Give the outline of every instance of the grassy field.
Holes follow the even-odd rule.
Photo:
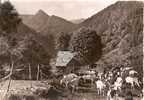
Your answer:
[[[29,89],[34,88],[46,88],[50,87],[46,84],[39,81],[23,81],[25,80],[19,81],[14,81],[12,80],[11,82],[10,89],[8,93],[9,94],[5,96],[6,97],[11,97],[7,99],[8,98],[4,99],[4,98],[5,93],[6,93],[9,81],[8,81],[1,83],[0,84],[0,90],[1,88],[0,96],[0,100],[50,100],[50,99],[38,96],[39,95],[33,94],[32,90]],[[57,100],[106,100],[106,97],[101,96],[97,96],[95,92],[91,93],[76,93],[72,94],[68,91],[65,91],[66,96],[62,97],[58,98],[60,99],[54,99]],[[116,100],[124,100],[124,98],[120,98],[120,97]],[[139,98],[138,98],[134,98],[134,100],[143,100]]]
[[[19,95],[12,97],[15,98],[20,98],[18,99],[5,99],[8,100],[107,100],[107,98],[105,97],[96,96],[89,94],[85,93],[87,94],[82,94],[78,96],[75,95],[67,97],[63,98],[65,97],[62,98],[62,97],[55,99],[57,98],[53,99],[43,98],[36,96],[32,95],[34,96],[26,95],[28,96],[23,95]],[[120,98],[120,97],[116,99],[114,100],[124,100],[124,98]],[[141,100],[143,99],[137,98],[132,99],[135,100]]]
[[[96,96],[96,94],[94,93],[82,93],[77,96],[72,96],[74,97],[70,100],[107,100],[107,97],[101,96]],[[123,100],[125,99],[121,97],[117,97],[116,100]],[[134,100],[143,100],[139,98],[138,98],[134,98]]]

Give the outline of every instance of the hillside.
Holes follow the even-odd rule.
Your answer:
[[[106,65],[106,66],[114,64],[118,64],[119,65],[128,63],[129,64],[135,68],[137,70],[142,71],[142,42],[143,22],[143,10],[142,8],[144,5],[142,2],[136,1],[120,1],[104,9],[98,13],[89,18],[80,24],[80,27],[89,27],[97,31],[97,33],[101,36],[103,45],[104,45],[103,50],[103,54],[100,60],[97,62],[96,63],[100,62]]]
[[[15,61],[14,62],[14,67],[12,79],[28,79],[28,63],[30,67],[31,65],[32,73],[32,79],[36,79],[36,72],[38,64],[44,65],[42,66],[41,67],[41,71],[42,69],[44,74],[46,71],[48,75],[49,73],[49,67],[50,69],[49,62],[50,58],[53,56],[54,48],[52,48],[53,46],[52,42],[52,37],[48,39],[47,37],[44,37],[39,34],[29,27],[22,23],[21,22],[17,28],[17,32],[6,34],[3,35],[1,32],[0,37],[0,48],[1,46],[0,52],[1,50],[0,57],[0,62],[1,68],[0,66],[1,72],[5,72],[5,74],[1,73],[0,76],[1,77],[3,77],[8,74],[7,71],[8,69],[9,71],[9,64],[11,64],[11,60]],[[12,58],[9,57],[12,56]]]
[[[28,21],[34,16],[31,14],[23,14],[21,15],[20,16],[21,20],[22,18],[23,23],[28,23]]]
[[[75,29],[76,27],[76,25],[64,19],[54,15],[50,16],[45,13],[44,11],[40,10],[32,17],[32,18],[27,21],[24,21],[24,22],[26,25],[40,33],[40,34],[45,36],[46,35],[52,34],[55,35],[61,32],[66,32],[66,33],[71,31]]]
[[[18,28],[18,32],[16,34],[15,32],[15,37],[20,39],[25,37],[26,36],[28,38],[30,38],[37,42],[39,45],[43,46],[43,48],[45,48],[47,52],[52,52],[50,53],[54,52],[53,41],[53,37],[49,36],[51,37],[46,37],[42,36],[34,30],[30,28],[26,25],[22,23],[21,23]]]

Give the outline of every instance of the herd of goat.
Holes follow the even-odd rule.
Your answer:
[[[140,81],[139,77],[139,73],[136,71],[131,67],[124,67],[126,68],[120,67],[118,67],[110,71],[106,72],[98,72],[93,70],[85,71],[86,74],[82,75],[79,75],[74,73],[70,73],[66,75],[63,75],[63,77],[60,81],[60,84],[67,88],[69,88],[71,87],[72,92],[76,91],[77,90],[79,86],[80,80],[82,80],[86,82],[86,80],[89,80],[92,87],[93,86],[94,86],[96,90],[98,95],[103,95],[103,96],[107,94],[109,92],[107,91],[115,90],[117,94],[123,91],[123,89],[137,89],[141,91],[142,93],[141,87],[142,89],[142,81]]]

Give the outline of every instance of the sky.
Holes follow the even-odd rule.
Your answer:
[[[12,3],[15,7],[19,13],[20,14],[34,14],[40,9],[41,9],[47,13],[49,15],[55,15],[64,18],[68,20],[74,19],[87,18],[95,14],[106,7],[116,2],[118,0],[8,0],[12,2]]]

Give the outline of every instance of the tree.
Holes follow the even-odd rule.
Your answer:
[[[0,26],[3,32],[4,31],[7,33],[16,32],[17,31],[17,27],[18,25],[21,21],[21,19],[20,19],[16,10],[12,4],[8,1],[4,2],[4,3],[0,5]]]
[[[51,57],[49,53],[47,51],[42,45],[38,43],[39,42],[35,40],[31,40],[30,39],[29,44],[27,47],[27,51],[26,49],[23,53],[23,59],[22,57],[23,63],[24,63],[30,66],[32,70],[32,79],[36,79],[36,75],[37,73],[38,67],[40,67],[40,71],[41,69],[42,73],[46,73],[46,75],[49,75],[50,73],[51,65],[50,67],[49,62]]]
[[[56,49],[59,50],[68,50],[69,43],[71,36],[70,34],[65,33],[62,33],[58,34],[56,42]]]
[[[27,50],[24,51],[23,54],[26,62],[29,63],[30,63],[34,65],[41,64],[45,65],[49,65],[49,59],[51,58],[49,54],[43,46],[36,41],[34,40],[32,40],[28,41],[32,43],[29,43],[28,47],[27,45]]]
[[[1,33],[6,35],[0,37],[5,37],[3,38],[7,39],[7,45],[9,46],[8,50],[5,50],[8,55],[11,59],[12,60],[14,61],[13,57],[16,56],[19,58],[21,54],[22,57],[21,51],[22,53],[23,49],[24,46],[18,43],[16,39],[17,38],[14,38],[13,34],[10,33],[15,33],[17,30],[17,28],[19,24],[21,21],[17,12],[13,5],[8,1],[5,2],[0,5],[0,30],[2,31]],[[1,47],[2,49],[2,45],[0,45]]]
[[[81,64],[88,64],[92,63],[96,61],[100,58],[102,54],[102,50],[101,37],[97,35],[96,31],[92,30],[88,28],[82,28],[78,30],[79,31],[74,32],[70,42],[70,50],[72,50],[72,51],[77,53],[76,58]]]

